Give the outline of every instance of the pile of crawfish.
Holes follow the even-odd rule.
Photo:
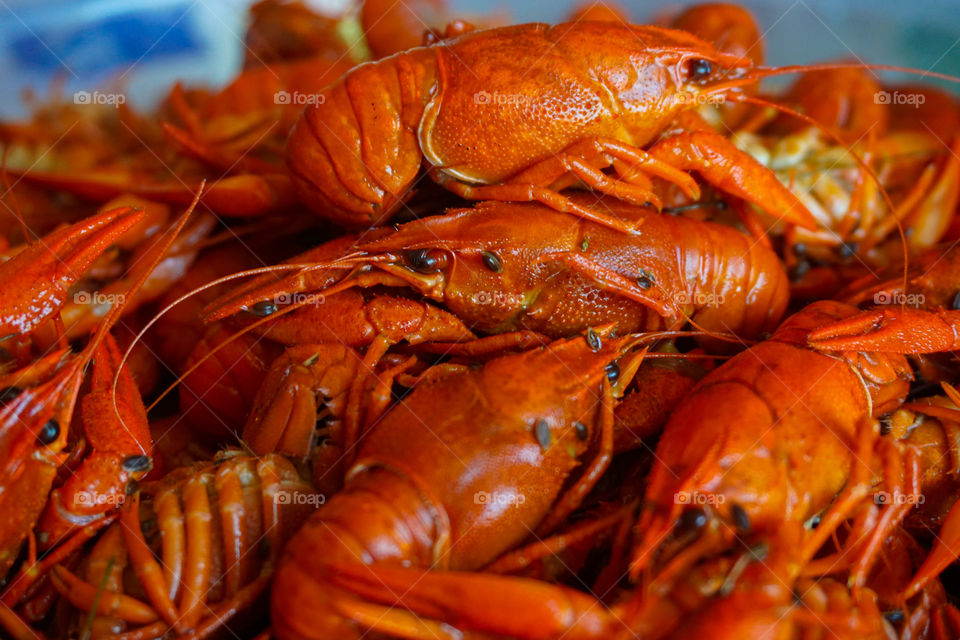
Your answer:
[[[845,61],[786,67],[765,66],[760,29],[750,14],[734,5],[708,4],[660,15],[656,25],[633,25],[623,11],[586,5],[562,24],[501,25],[492,16],[456,17],[442,1],[367,1],[343,15],[323,15],[297,2],[263,0],[251,9],[244,70],[222,91],[177,86],[149,113],[128,105],[33,99],[30,119],[0,124],[0,629],[2,637],[138,640],[160,638],[359,639],[858,638],[960,638],[960,502],[960,207],[960,104],[950,92],[927,84],[883,85],[878,72],[913,70]],[[763,90],[761,79],[792,75],[788,89]]]

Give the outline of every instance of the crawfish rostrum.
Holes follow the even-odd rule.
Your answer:
[[[36,101],[28,120],[0,124],[3,184],[0,243],[0,636],[16,638],[201,639],[518,638],[532,640],[632,638],[959,638],[960,614],[955,562],[960,549],[960,310],[960,104],[951,92],[931,85],[884,85],[876,72],[889,69],[960,82],[943,74],[846,61],[784,67],[765,66],[761,26],[740,6],[709,3],[662,13],[645,25],[615,6],[586,2],[560,24],[506,24],[504,16],[458,16],[443,0],[367,1],[327,15],[298,0],[261,0],[250,8],[243,69],[220,91],[176,84],[153,109]],[[770,90],[763,78],[794,74],[787,89]]]

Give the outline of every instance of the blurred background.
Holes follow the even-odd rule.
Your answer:
[[[0,0],[0,90],[5,97],[0,106],[0,118],[24,117],[27,111],[21,98],[25,89],[41,98],[57,90],[68,96],[75,91],[114,88],[124,91],[134,106],[149,106],[165,94],[176,79],[190,85],[223,86],[240,68],[243,57],[243,37],[249,3],[238,0],[159,0],[147,3],[109,0]],[[752,10],[764,29],[768,60],[772,64],[793,64],[842,58],[915,67],[960,76],[960,3],[956,0],[844,0],[748,0],[741,3]],[[561,21],[580,0],[449,0],[454,14],[467,18],[495,13],[501,21]],[[636,23],[649,22],[654,16],[675,11],[692,3],[659,2],[648,0],[619,0]],[[337,15],[350,0],[314,0],[310,5]]]

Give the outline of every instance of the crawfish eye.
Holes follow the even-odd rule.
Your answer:
[[[676,523],[676,532],[681,535],[697,532],[707,525],[708,518],[704,510],[698,507],[694,507],[683,512]]]
[[[687,67],[688,77],[694,81],[700,81],[708,79],[713,71],[711,62],[704,59],[692,59],[687,62]]]
[[[620,376],[621,371],[618,362],[612,362],[605,367],[605,372],[606,376],[610,382],[612,384],[616,383]]]
[[[645,271],[641,270],[639,275],[636,280],[636,285],[645,291],[651,289],[655,282],[653,275]]]
[[[56,441],[60,434],[60,427],[57,421],[53,419],[51,419],[44,425],[37,436],[39,443],[43,445],[48,445]]]
[[[735,526],[742,532],[746,532],[750,530],[750,519],[745,509],[737,503],[732,503],[731,513]]]
[[[11,386],[0,389],[0,405],[3,405],[11,401],[17,397],[23,390],[15,386]]]
[[[447,257],[445,252],[437,250],[421,249],[410,251],[408,258],[411,268],[420,273],[434,273],[439,271],[447,265]]]
[[[274,313],[277,311],[277,306],[273,302],[264,300],[266,301],[260,301],[250,306],[247,311],[253,315],[260,317],[265,317]]]
[[[602,347],[602,340],[595,330],[591,327],[588,327],[585,334],[586,341],[590,349],[595,352],[600,350]]]
[[[130,472],[139,472],[148,470],[151,466],[151,461],[149,457],[145,455],[134,455],[126,458],[122,461],[121,465],[124,470]]]
[[[489,251],[485,251],[481,254],[483,263],[487,269],[495,273],[501,273],[503,269],[502,261],[496,253]]]
[[[546,450],[549,446],[551,442],[551,434],[548,422],[541,418],[536,421],[534,430],[537,439],[542,449]]]
[[[849,243],[845,242],[840,244],[837,248],[837,252],[841,257],[846,259],[851,257],[857,252],[858,248],[857,243]]]
[[[586,441],[589,435],[589,431],[586,425],[581,422],[577,421],[573,423],[573,425],[577,438],[581,441]]]
[[[903,621],[905,617],[903,611],[899,609],[894,609],[883,612],[883,617],[889,622],[893,624],[898,624]]]

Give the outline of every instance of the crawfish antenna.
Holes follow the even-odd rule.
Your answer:
[[[852,68],[896,72],[943,80],[954,83],[960,83],[960,77],[928,70],[893,65],[873,64],[858,62],[834,62],[830,63],[821,63],[802,65],[791,65],[776,67],[757,66],[749,72],[752,77],[768,77],[813,71],[825,71]]]
[[[88,359],[119,318],[125,306],[139,291],[169,250],[174,241],[183,229],[198,204],[206,184],[205,179],[201,184],[189,207],[173,226],[158,237],[146,255],[146,264],[128,290],[125,296],[112,306],[97,329],[95,335],[84,349],[85,355],[84,360]],[[117,406],[116,393],[120,372],[125,365],[128,357],[136,341],[134,341],[124,353],[114,375],[111,391],[114,411],[118,421],[126,428]]]
[[[177,379],[161,392],[147,408],[148,413],[153,408],[190,374],[202,365],[219,351],[238,339],[262,325],[310,304],[310,301],[305,299],[288,305],[269,314],[242,328],[223,341],[215,345],[199,359],[179,375]],[[228,275],[197,288],[176,299],[158,313],[137,335],[128,351],[157,320],[178,304],[190,297],[197,294],[210,287],[238,278],[273,271],[274,267],[265,267],[248,271]],[[351,274],[347,274],[343,281],[326,290],[325,295],[332,295],[353,286],[349,279]],[[317,265],[286,264],[275,267],[297,268],[313,267]]]

